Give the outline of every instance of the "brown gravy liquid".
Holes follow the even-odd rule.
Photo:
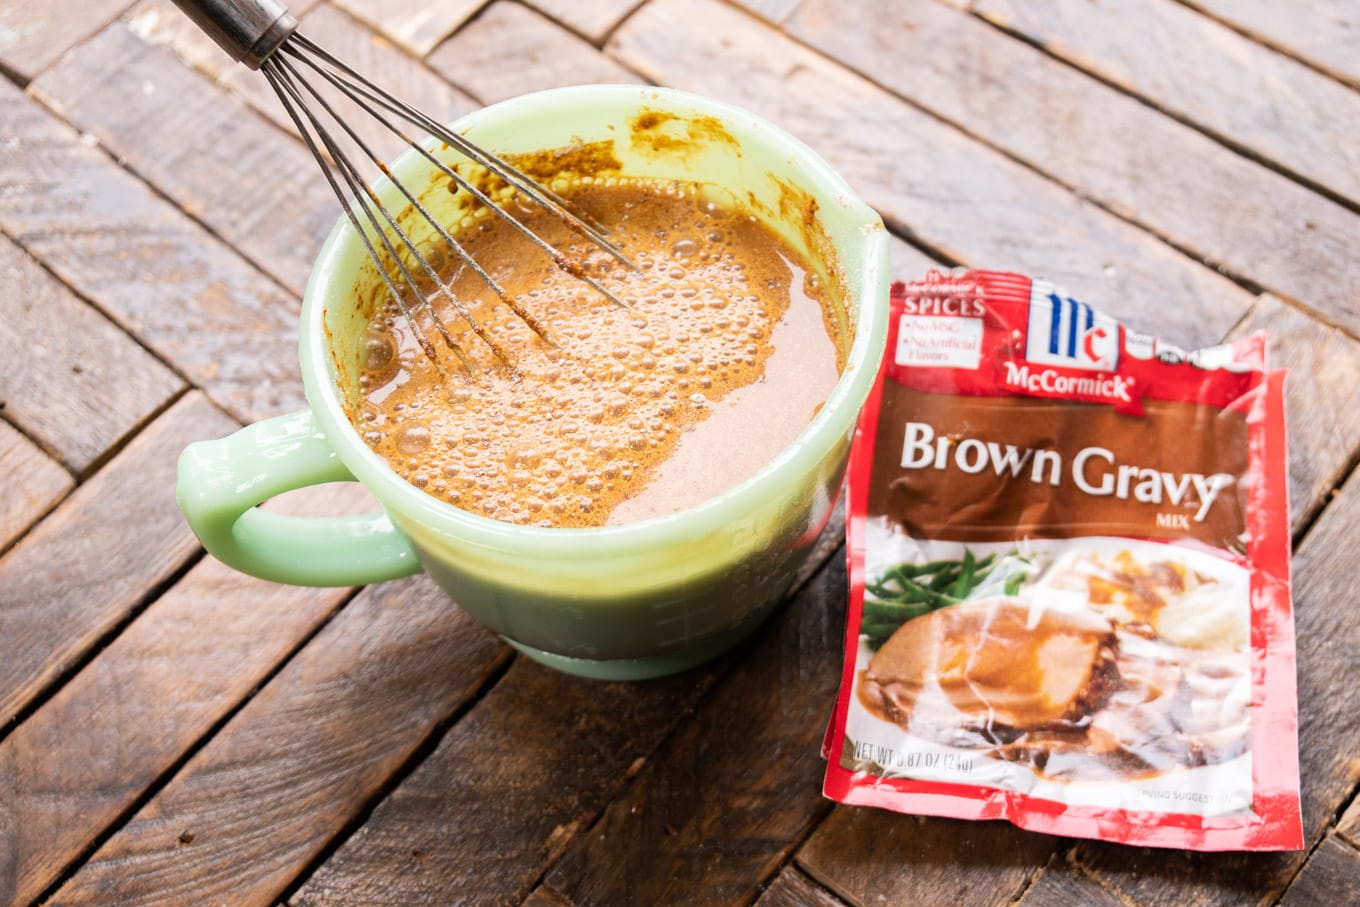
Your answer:
[[[566,193],[577,207],[608,227],[612,238],[639,266],[636,272],[566,232],[554,219],[529,209],[514,214],[629,304],[618,306],[560,268],[514,229],[491,217],[460,238],[483,267],[540,322],[557,347],[541,340],[457,260],[435,266],[515,366],[507,367],[440,295],[431,300],[473,365],[464,371],[427,316],[415,319],[445,363],[443,376],[422,352],[410,322],[389,302],[367,331],[358,426],[367,443],[410,483],[460,508],[499,520],[546,526],[577,527],[636,521],[694,505],[750,476],[799,435],[839,379],[842,344],[834,342],[823,293],[789,249],[752,217],[719,207],[685,184],[581,180]]]

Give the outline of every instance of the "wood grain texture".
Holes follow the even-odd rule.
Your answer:
[[[1264,330],[1269,336],[1272,367],[1288,368],[1289,374],[1285,387],[1289,450],[1289,485],[1291,522],[1296,532],[1326,504],[1333,488],[1340,484],[1360,447],[1360,407],[1334,405],[1360,384],[1360,344],[1340,330],[1327,326],[1268,294],[1262,297],[1243,322],[1232,333],[1233,338]]]
[[[1337,832],[1345,837],[1353,844],[1360,846],[1360,797],[1353,796],[1348,807],[1337,823]]]
[[[608,51],[651,80],[729,100],[764,115],[815,147],[881,213],[892,228],[953,260],[971,265],[1043,275],[1129,325],[1193,345],[1213,343],[1250,307],[1251,295],[1137,229],[919,111],[825,58],[771,31],[768,26],[715,1],[651,0],[614,34]]]
[[[1133,7],[1110,0],[977,0],[972,7],[981,15],[1044,46],[1050,52],[1171,112],[1339,195],[1360,203],[1360,94],[1172,0],[1156,0]]]
[[[297,300],[182,213],[33,100],[0,79],[0,115],[10,139],[0,144],[0,228],[79,294],[88,299],[243,422],[301,407],[303,400],[296,362]]]
[[[1360,628],[1349,608],[1334,606],[1351,598],[1355,540],[1360,532],[1360,474],[1354,474],[1300,543],[1293,565],[1297,644],[1300,766],[1305,847],[1319,840],[1360,779],[1360,694],[1351,684],[1337,683],[1337,678],[1350,675],[1360,640]],[[1149,907],[1215,905],[1268,904],[1286,888],[1307,853],[1194,853],[1083,843],[1076,850],[1076,858],[1105,884]]]
[[[130,0],[43,0],[43,2],[8,2],[0,5],[0,68],[12,74],[21,82],[27,82],[71,48],[95,32],[129,5]]]
[[[521,907],[575,907],[569,900],[545,886],[539,886],[524,901]]]
[[[184,62],[224,87],[288,131],[294,131],[294,127],[265,78],[233,60],[169,0],[142,0],[122,18],[128,29],[150,44],[167,48]],[[302,0],[287,4],[289,11],[301,21],[318,0]]]
[[[1304,0],[1283,4],[1270,0],[1186,0],[1187,3],[1239,28],[1254,38],[1300,58],[1338,78],[1360,88],[1360,11],[1351,0]]]
[[[880,83],[1015,156],[1132,221],[1247,280],[1320,310],[1356,335],[1360,333],[1360,258],[1354,254],[1354,238],[1360,231],[1360,216],[1268,169],[1231,152],[1209,138],[1088,77],[968,15],[931,0],[876,0],[851,6],[835,0],[809,0],[791,21],[791,31],[827,54],[846,61]],[[914,40],[888,42],[884,38],[909,29]],[[1154,332],[1177,343],[1180,332]]]
[[[136,173],[300,296],[320,245],[340,215],[320,169],[301,143],[279,131],[259,114],[177,60],[168,51],[146,43],[121,23],[113,24],[30,85],[30,92],[82,131],[91,134]]]
[[[890,241],[889,250],[889,263],[891,279],[909,282],[923,278],[929,270],[947,270],[947,266],[937,261],[906,242],[894,236]]]
[[[598,45],[620,21],[645,0],[593,0],[589,3],[582,3],[577,0],[526,0],[527,4]],[[511,5],[501,0],[491,7]]]
[[[15,715],[36,695],[80,658],[87,648],[126,617],[130,610],[200,550],[174,500],[175,465],[182,448],[191,441],[227,433],[237,427],[197,393],[191,393],[159,417],[97,474],[73,492],[62,505],[0,559],[0,732],[8,731]]]
[[[894,903],[1008,905],[1018,897],[1032,875],[1048,860],[1061,839],[1020,830],[1003,822],[977,822],[903,815],[875,809],[838,806],[798,852],[798,865],[819,882],[853,904]]]
[[[288,284],[298,292],[304,284],[317,243],[342,214],[315,161],[299,140],[292,150],[253,123],[254,116],[246,116],[245,134],[227,144],[244,146],[239,158],[224,147],[209,146],[199,160],[177,161],[192,165],[199,196],[236,189],[239,196],[193,207],[212,220],[213,228],[266,263],[279,258],[290,264]],[[441,122],[449,122],[478,107],[476,102],[354,17],[329,5],[317,5],[308,12],[293,8],[299,19],[299,32],[373,81]],[[162,47],[289,134],[299,136],[296,126],[262,76],[233,62],[165,0],[147,0],[127,18],[127,29],[146,43]],[[317,77],[317,89],[351,129],[381,160],[388,160],[407,149],[406,143],[371,114],[363,113]],[[198,104],[212,105],[216,110],[182,114],[168,126],[195,119],[215,122],[222,116],[235,123],[233,106],[219,94],[197,87]],[[342,126],[331,127],[339,141],[344,142],[358,169],[370,179],[378,174],[377,166],[348,140]],[[173,115],[148,101],[141,115],[159,121]],[[304,246],[288,245],[291,237],[276,235],[289,230],[303,233]],[[292,210],[290,200],[301,201],[300,213],[291,219],[280,214]],[[251,234],[250,223],[263,220],[278,221],[265,223],[258,237]],[[135,135],[122,135],[124,144],[138,145]],[[262,167],[249,165],[263,155],[267,163]],[[162,62],[154,67],[156,73],[169,73]],[[194,133],[208,133],[204,125],[197,124]],[[239,194],[241,186],[255,187],[250,193]],[[300,183],[294,187],[292,174],[301,174]],[[191,143],[202,143],[203,139],[193,134]],[[260,199],[278,199],[261,206]],[[72,90],[83,90],[77,81]]]
[[[425,0],[332,0],[335,4],[368,23],[374,29],[417,57],[422,57],[485,4],[488,0],[446,0],[436,3]]]
[[[732,661],[743,656],[740,650],[702,667],[673,678],[634,684],[605,684],[562,675],[520,658],[487,696],[451,729],[436,751],[374,812],[372,818],[307,881],[290,903],[297,907],[360,900],[372,904],[407,904],[472,898],[497,903],[520,902],[528,888],[588,825],[614,794],[645,766],[653,749],[680,723]],[[842,500],[795,580],[794,589],[805,588],[827,562],[843,558],[844,513]],[[561,895],[536,888],[538,898]]]
[[[74,479],[55,461],[6,421],[0,420],[0,474],[5,477],[4,491],[0,496],[0,553],[4,550],[74,486]]]
[[[785,867],[763,893],[755,903],[755,907],[843,907],[844,903],[794,867]]]
[[[606,83],[635,83],[641,81],[635,74],[598,51],[594,46],[542,15],[516,3],[496,2],[437,48],[426,58],[430,66],[484,103],[488,104],[526,93],[564,85]]]
[[[798,7],[803,0],[735,0],[736,4],[746,9],[769,22],[778,25],[784,23],[788,18]]]
[[[1044,872],[1027,888],[1015,907],[1101,907],[1130,907],[1130,902],[1100,884],[1074,867],[1057,864],[1049,871]]]
[[[318,852],[374,795],[440,721],[460,707],[509,656],[509,650],[457,608],[439,588],[424,577],[370,588],[341,612],[160,791],[86,862],[55,895],[52,904],[182,905],[189,902],[271,905]]]
[[[1360,904],[1360,849],[1334,835],[1328,835],[1309,857],[1307,862],[1280,902],[1280,907],[1309,907],[1321,904]]]
[[[10,352],[0,357],[0,402],[6,415],[32,437],[54,452],[71,472],[82,474],[114,445],[184,388],[183,381],[100,313],[80,299],[17,246],[0,235],[0,278],[5,288],[0,297],[0,349]]]
[[[0,868],[0,900],[23,903],[37,896],[149,786],[266,677],[270,670],[343,601],[347,590],[299,588],[268,583],[243,576],[212,559],[205,559],[152,605],[90,664],[0,745]]]
[[[544,878],[547,884],[579,905],[680,904],[697,897],[712,903],[748,903],[776,872],[794,845],[831,807],[818,796],[824,768],[819,749],[840,679],[840,650],[844,632],[845,572],[842,554],[815,576],[697,710],[658,751],[629,786]]]
[[[517,903],[528,895],[539,876],[611,799],[706,690],[724,662],[664,680],[630,684],[597,682],[563,675],[520,657],[492,690],[449,731],[436,750],[377,807],[364,825],[309,878],[289,902],[295,907],[338,904],[403,905],[473,900],[485,903]]]

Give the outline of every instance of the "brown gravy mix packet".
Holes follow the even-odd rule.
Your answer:
[[[997,272],[931,273],[921,283],[894,286],[888,356],[858,429],[851,460],[848,541],[851,591],[843,681],[827,739],[826,796],[841,802],[967,819],[1005,819],[1030,830],[1135,844],[1208,850],[1276,850],[1302,847],[1282,372],[1267,370],[1263,336],[1190,354],[1125,328],[1039,280]]]

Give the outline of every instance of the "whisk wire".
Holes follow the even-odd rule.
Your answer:
[[[628,307],[618,296],[497,204],[466,177],[439,159],[367,104],[365,99],[416,126],[483,166],[557,218],[571,229],[631,269],[638,267],[597,227],[567,208],[567,203],[553,191],[537,183],[517,168],[500,158],[474,145],[425,114],[385,92],[301,35],[296,35],[279,49],[309,66],[392,132],[482,205],[494,213],[532,242],[553,260],[556,266],[580,280],[618,306]],[[325,66],[310,57],[314,52]]]
[[[636,269],[635,265],[618,246],[609,239],[605,230],[582,212],[574,210],[567,201],[550,188],[536,181],[513,164],[469,141],[419,109],[394,96],[298,32],[281,49],[307,62],[320,73],[329,77],[336,86],[352,97],[359,94],[448,145],[495,174],[560,220],[575,232],[583,234],[621,263]],[[465,189],[476,190],[463,176],[445,167],[427,153],[428,158]],[[419,144],[398,132],[407,144],[419,148]],[[323,61],[329,69],[329,74],[315,60]],[[316,59],[300,52],[304,50]],[[479,201],[490,202],[479,196]]]
[[[355,195],[417,298],[425,298],[427,311],[435,326],[447,343],[455,345],[446,325],[424,295],[372,213],[375,207],[386,223],[412,255],[426,276],[451,303],[477,336],[484,341],[504,363],[512,364],[510,359],[436,271],[427,258],[419,253],[406,231],[377,196],[363,182],[355,166],[328,131],[322,128],[319,118],[309,105],[303,105],[303,110],[345,178],[350,189],[363,188]],[[286,60],[276,64],[285,71],[294,85],[301,85],[317,105],[338,123],[350,140],[372,161],[386,172],[385,166],[368,145],[334,109],[313,85],[300,77]],[[443,238],[466,260],[471,260],[464,250],[420,204],[401,181],[392,180],[397,189],[440,233]],[[523,310],[486,274],[484,278],[499,297],[518,313]]]
[[[623,302],[575,261],[562,254],[455,169],[436,158],[424,142],[416,142],[379,111],[385,111],[409,125],[425,131],[503,181],[511,199],[526,199],[557,219],[573,233],[634,270],[638,267],[610,240],[599,224],[573,209],[565,199],[520,170],[383,89],[297,31],[297,21],[280,0],[172,0],[235,60],[264,74],[321,170],[426,356],[445,374],[431,340],[421,328],[397,283],[404,280],[418,304],[464,367],[471,368],[471,361],[413,275],[406,261],[414,261],[476,334],[505,362],[509,359],[428,260],[370,188],[351,159],[338,144],[336,131],[321,122],[318,109],[331,117],[343,132],[392,182],[449,247],[508,307],[546,342],[552,343],[541,324],[493,279],[372,152],[345,118],[339,116],[301,67],[317,75],[427,159],[451,180],[449,189],[460,189],[503,219],[550,256],[555,265],[622,307]],[[391,274],[374,240],[375,235],[400,275]],[[404,254],[397,251],[392,236],[404,247]]]
[[[408,284],[414,289],[414,280],[385,233],[378,225],[366,193],[358,188],[349,168],[343,166],[348,162],[344,155],[319,127],[303,100],[287,67],[272,57],[263,62],[260,69],[275,91],[313,156],[323,163],[322,169],[326,179],[352,226],[372,260],[379,265],[377,269],[388,291],[411,328],[427,358],[438,366],[441,359],[415,320],[414,316],[387,269],[381,266],[382,259],[354,209],[355,202],[363,209],[365,218],[376,228],[372,231],[380,239]],[[436,324],[443,338],[465,368],[471,368],[470,358],[436,317]],[[325,165],[326,155],[331,155],[349,190],[349,195],[340,187],[332,167]],[[317,145],[318,138],[327,147],[324,154]],[[317,130],[317,138],[313,138],[312,129]],[[417,298],[424,298],[417,290]]]
[[[392,179],[393,185],[449,247],[497,296],[519,318],[547,343],[557,346],[542,324],[496,281],[466,249],[400,180]],[[349,137],[377,167],[390,177],[390,173],[382,160],[356,132],[343,117],[339,116],[320,93],[308,82],[299,78],[300,82],[324,110],[334,118]],[[418,256],[427,274],[436,284],[478,336],[490,343],[489,336],[447,284],[441,280],[423,256]],[[387,118],[347,93],[350,98],[386,128],[443,169],[442,165]],[[332,84],[344,92],[345,86],[336,81],[332,74],[305,57],[301,59]],[[388,221],[400,232],[400,228],[388,217]]]

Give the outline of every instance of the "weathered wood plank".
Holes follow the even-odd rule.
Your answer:
[[[1247,317],[1231,334],[1235,337],[1262,330],[1269,334],[1272,366],[1290,369],[1286,387],[1286,412],[1289,448],[1289,482],[1291,523],[1297,531],[1326,503],[1331,492],[1343,479],[1360,445],[1360,407],[1334,405],[1360,384],[1360,343],[1268,294],[1262,297]]]
[[[1013,903],[1031,876],[1051,855],[1060,839],[1024,831],[1003,822],[977,822],[901,815],[874,809],[838,806],[798,852],[798,865],[824,886],[854,904],[903,903],[1006,905]]]
[[[0,900],[25,903],[42,893],[137,797],[268,676],[272,669],[343,602],[348,590],[291,587],[253,580],[207,557],[147,610],[0,745],[0,866],[13,867],[0,878]],[[166,832],[173,845],[185,831],[210,837],[221,830],[176,828]],[[258,815],[237,815],[258,838]],[[300,502],[292,501],[277,510],[296,513]]]
[[[192,440],[224,434],[236,427],[199,394],[191,392],[139,434],[114,459],[68,497],[61,506],[0,559],[0,732],[7,731],[17,712],[81,656],[98,639],[124,619],[131,608],[175,572],[199,549],[174,500],[175,465],[181,449]]]
[[[320,169],[301,143],[280,132],[262,116],[177,60],[167,51],[146,43],[120,22],[110,26],[32,83],[29,91],[79,129],[93,135],[131,169],[301,296],[318,248],[340,214]]]
[[[6,289],[0,297],[0,348],[8,352],[0,358],[0,402],[6,415],[32,437],[52,450],[70,470],[80,475],[128,433],[184,388],[183,381],[102,315],[73,294],[12,242],[0,235],[0,276]]]
[[[974,0],[973,9],[995,23],[1018,32],[1061,57],[1284,168],[1355,202],[1360,200],[1360,94],[1171,0],[1139,4],[1136,9],[1110,0],[1040,0]]]
[[[1088,77],[968,15],[932,0],[877,0],[852,6],[832,0],[809,0],[790,23],[792,32],[833,57],[844,59],[880,83],[1015,156],[1132,221],[1250,281],[1323,312],[1353,333],[1360,334],[1360,260],[1354,253],[1354,238],[1360,231],[1360,216],[1275,172],[1231,152],[1209,138]],[[911,42],[885,40],[905,29],[913,30]],[[1179,332],[1160,334],[1181,343]]]
[[[915,109],[826,59],[717,1],[652,0],[624,23],[608,44],[610,53],[654,81],[726,99],[761,113],[805,140],[827,158],[897,231],[957,262],[1045,275],[1127,324],[1192,346],[1216,342],[1252,303],[1251,295],[1139,230]]]
[[[614,794],[712,681],[717,666],[646,684],[603,683],[567,677],[521,657],[482,700],[450,730],[437,749],[375,810],[370,818],[290,899],[294,906],[363,902],[370,905],[452,902],[473,892],[486,902],[505,903],[525,898],[538,877]]]
[[[1258,40],[1303,59],[1338,78],[1360,88],[1360,11],[1351,0],[1297,0],[1286,5],[1271,0],[1185,0],[1189,5],[1197,7],[1243,30]]]
[[[1026,891],[1015,907],[1090,907],[1130,907],[1130,902],[1104,887],[1074,867],[1054,865],[1049,871],[1043,872]]]
[[[88,299],[244,422],[301,406],[303,399],[296,363],[296,300],[162,198],[22,92],[0,79],[0,115],[10,139],[0,144],[0,227],[73,289]]]
[[[597,44],[626,16],[645,0],[594,0],[590,3],[581,3],[577,0],[527,0],[528,5],[536,9],[591,41]],[[494,6],[505,6],[509,4],[501,3]]]
[[[490,693],[451,729],[436,751],[375,810],[370,820],[309,878],[290,903],[295,906],[360,901],[373,904],[407,904],[419,901],[444,901],[475,890],[488,901],[509,902],[526,898],[530,886],[630,778],[640,771],[653,751],[741,652],[676,677],[638,684],[608,684],[570,678],[520,658]],[[831,558],[840,557],[844,527],[843,506],[839,506],[793,585],[800,589]]]
[[[206,173],[192,178],[205,194],[264,183],[236,200],[228,199],[195,205],[207,216],[215,216],[214,227],[240,244],[239,233],[267,252],[280,244],[269,236],[287,229],[295,220],[318,219],[311,232],[328,229],[340,216],[340,210],[317,165],[299,141],[296,148],[284,150],[279,138],[252,127],[237,141],[248,146],[241,164],[224,148],[210,147],[204,153],[177,163]],[[352,16],[328,5],[320,5],[300,17],[300,32],[378,84],[440,121],[450,122],[479,105]],[[290,134],[299,135],[295,125],[262,76],[234,63],[173,9],[167,0],[154,0],[139,7],[128,19],[128,29],[148,43],[166,48]],[[363,113],[318,78],[318,88],[351,129],[384,161],[407,149],[405,142],[369,114]],[[272,254],[300,259],[291,270],[305,278],[317,243],[309,238],[309,247],[280,247]],[[198,118],[212,123],[232,107],[218,94],[200,90],[200,105],[213,105],[218,113],[186,114],[177,119]],[[336,125],[333,130],[362,172],[374,177],[378,170]],[[302,185],[288,189],[280,201],[261,206],[259,198],[276,199],[271,191],[279,182],[289,188],[293,172],[302,173]],[[245,170],[242,164],[268,151],[281,157],[280,163]],[[304,214],[296,218],[280,217],[280,212],[290,211],[286,199],[305,196]],[[277,219],[256,239],[245,227],[248,220]],[[154,104],[144,102],[142,116],[160,121],[171,115]],[[208,133],[207,123],[194,123],[194,133]],[[170,180],[180,181],[184,178],[171,173]],[[295,277],[289,283],[296,288],[301,285]]]
[[[1354,844],[1360,847],[1360,797],[1353,797],[1349,807],[1338,822],[1337,827],[1338,833],[1344,836]]]
[[[1360,779],[1360,689],[1336,679],[1349,676],[1360,641],[1360,625],[1344,603],[1353,599],[1354,541],[1360,531],[1360,474],[1354,474],[1301,542],[1294,560],[1294,593],[1297,639],[1300,767],[1305,845],[1317,842]],[[1178,852],[1082,843],[1075,857],[1104,883],[1148,907],[1214,905],[1268,904],[1280,894],[1298,869],[1306,852],[1237,854]]]
[[[778,25],[784,23],[788,18],[799,6],[803,0],[735,0],[736,4],[759,16],[769,22]]]
[[[576,907],[570,901],[545,886],[539,886],[524,901],[521,907]]]
[[[4,550],[74,486],[74,480],[63,468],[6,421],[0,419],[0,475],[4,476],[4,492],[0,494],[0,551]]]
[[[464,614],[427,578],[370,587],[327,626],[56,893],[53,904],[181,905],[189,902],[270,905],[418,747],[439,722],[466,702],[509,657],[509,649]]]
[[[1310,907],[1321,904],[1360,904],[1360,850],[1334,835],[1328,835],[1311,855],[1296,879],[1291,883],[1279,907]]]
[[[27,82],[67,51],[98,30],[129,4],[129,0],[44,0],[40,2],[0,4],[0,69],[13,74],[20,82]]]
[[[495,3],[438,47],[426,58],[430,66],[486,104],[534,91],[565,85],[599,83],[635,83],[641,81],[636,75],[598,51],[595,47],[538,13],[514,3]]]
[[[908,243],[894,236],[889,245],[889,264],[892,280],[910,281],[922,278],[929,270],[947,270],[947,266],[935,260]]]
[[[233,60],[169,0],[142,0],[123,17],[129,29],[149,43],[168,48],[183,61],[225,87],[289,131],[293,131],[294,127],[266,81],[262,76]],[[320,0],[300,0],[286,4],[290,12],[301,21],[307,11],[317,4]]]
[[[487,0],[446,0],[440,3],[431,3],[426,0],[332,0],[335,4],[368,23],[375,30],[418,57],[424,56],[483,6]]]
[[[811,880],[795,868],[785,867],[755,903],[755,907],[843,907],[843,902]]]
[[[808,830],[831,806],[818,796],[824,767],[819,748],[839,682],[846,578],[842,555],[817,574],[697,710],[648,761],[635,782],[617,799],[544,878],[547,884],[577,904],[679,904],[698,891],[715,903],[748,903]]]

